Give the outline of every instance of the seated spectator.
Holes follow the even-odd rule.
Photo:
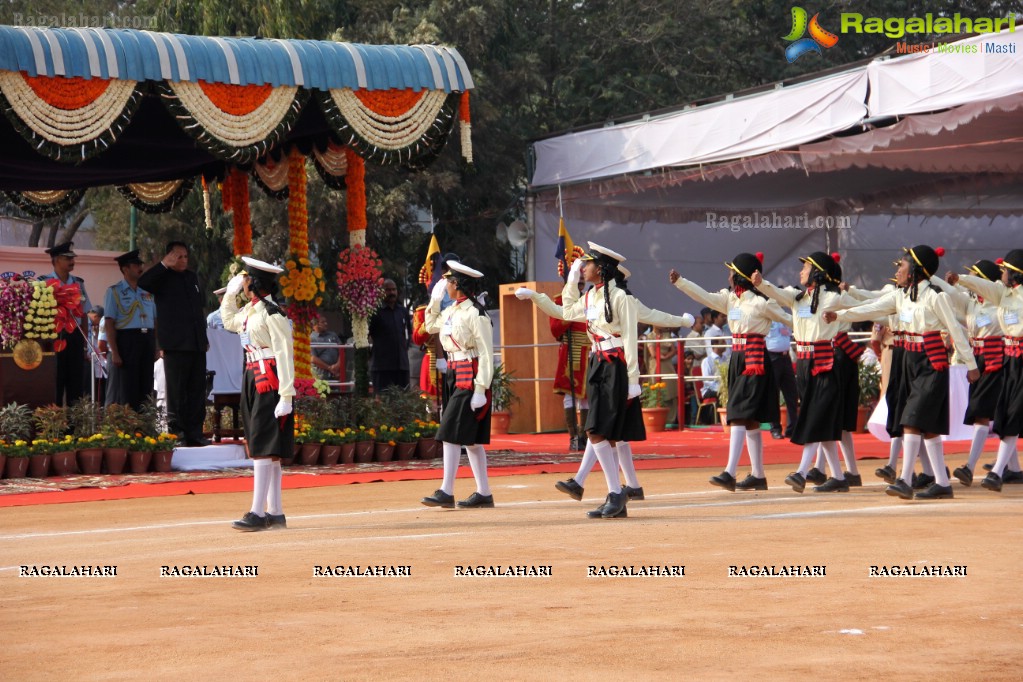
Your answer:
[[[703,382],[701,399],[715,399],[718,397],[719,385],[719,366],[725,363],[723,356],[724,346],[716,343],[710,347],[707,357],[701,362],[701,373],[704,378]]]
[[[327,319],[322,315],[317,318],[313,332],[310,336],[310,341],[313,346],[311,350],[311,358],[314,376],[319,379],[330,381],[340,381],[342,369],[340,365],[340,352],[338,347],[340,340],[337,334],[328,330]],[[332,344],[328,346],[315,347],[317,344]]]

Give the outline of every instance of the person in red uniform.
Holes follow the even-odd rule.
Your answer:
[[[588,414],[588,401],[586,395],[586,380],[587,358],[590,344],[586,332],[586,322],[570,322],[550,316],[549,321],[551,334],[560,343],[557,367],[554,379],[554,393],[562,395],[567,427],[570,438],[569,443],[570,451],[582,451],[585,438],[582,429]],[[577,245],[572,252],[569,264],[585,253]],[[567,276],[563,261],[558,261],[559,276],[564,280]],[[562,296],[558,295],[553,301],[558,305],[563,305]],[[580,294],[584,286],[580,281]],[[580,413],[577,419],[576,410]]]

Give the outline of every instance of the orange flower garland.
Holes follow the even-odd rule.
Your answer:
[[[426,90],[416,91],[411,89],[371,90],[353,90],[353,93],[365,107],[377,114],[389,117],[399,117],[409,112],[425,95]]]
[[[345,153],[347,160],[346,182],[347,192],[347,220],[349,233],[367,229],[366,209],[365,162],[353,149],[345,147]]]
[[[292,257],[308,260],[309,251],[308,244],[308,220],[307,209],[305,157],[296,148],[292,147],[288,157],[288,188],[289,250]],[[294,355],[296,379],[312,379],[310,337],[310,325],[296,322],[294,329]]]
[[[234,255],[239,256],[252,253],[252,231],[249,204],[249,197],[248,176],[238,168],[232,168],[228,177],[231,185],[230,196],[233,210],[234,230],[233,249]]]
[[[79,77],[36,76],[25,78],[25,81],[37,97],[54,107],[64,110],[72,111],[90,105],[105,92],[111,81],[98,78],[86,79]]]
[[[198,84],[207,97],[219,110],[234,116],[244,116],[250,114],[256,110],[268,99],[272,92],[273,86],[269,84],[236,85],[223,83],[215,83],[199,80]]]
[[[460,124],[459,129],[463,157],[470,165],[473,161],[473,157],[471,139],[471,126],[469,100],[469,91],[464,91],[461,96],[460,102],[459,113]]]

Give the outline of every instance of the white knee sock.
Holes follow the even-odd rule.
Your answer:
[[[442,442],[443,462],[443,479],[441,490],[447,494],[453,495],[454,485],[456,475],[460,460],[461,445],[447,442]]]
[[[838,454],[838,442],[834,441],[829,441],[821,444],[832,477],[840,481],[845,479],[845,475],[842,469]]]
[[[616,448],[616,452],[619,465],[625,477],[628,486],[634,488],[640,488],[633,459],[633,455],[630,444],[625,441],[619,441]]]
[[[1016,447],[1019,436],[1005,436],[1000,442],[996,461],[991,471],[1001,477],[1005,469],[1010,460],[1016,453]]]
[[[803,446],[801,461],[797,470],[799,474],[805,477],[810,468],[815,455],[817,455],[819,448],[819,443],[808,443]]]
[[[488,480],[487,459],[485,448],[481,445],[466,446],[469,461],[476,483],[477,491],[481,495],[487,496],[491,494]]]
[[[934,477],[934,473],[930,458],[929,456],[919,457],[919,459],[922,467],[923,473]]]
[[[749,452],[751,463],[752,473],[754,477],[761,478],[765,478],[763,463],[762,438],[762,431],[758,428],[756,429],[747,429],[745,436],[746,445]]]
[[[822,443],[817,443],[816,453],[816,457],[814,467],[821,471],[825,471],[825,455]]]
[[[621,489],[618,472],[618,465],[615,458],[614,450],[609,441],[605,440],[592,445],[597,459],[600,463],[606,479],[609,493],[620,493]]]
[[[950,483],[945,464],[943,446],[943,441],[940,435],[923,441],[927,457],[930,461],[936,484],[948,487]]]
[[[731,424],[730,429],[729,454],[726,470],[731,476],[736,477],[739,460],[744,446],[746,442],[746,427],[735,424]]]
[[[887,466],[894,471],[895,469],[899,454],[903,447],[903,437],[896,437],[891,439],[889,457]]]
[[[903,460],[902,473],[900,477],[907,485],[911,485],[916,461],[922,438],[920,434],[905,434],[902,439],[903,443],[902,451],[903,453]]]
[[[847,431],[843,431],[840,445],[842,456],[845,462],[846,469],[850,474],[857,475],[859,474],[856,460],[854,444],[853,443],[852,433]]]
[[[268,513],[275,515],[279,515],[283,514],[282,505],[282,470],[280,461],[268,460],[272,462],[270,479],[270,483],[268,491],[267,508]]]
[[[580,486],[584,486],[585,481],[597,460],[595,452],[592,443],[587,439],[579,469],[574,479]]]
[[[259,516],[265,516],[268,492],[271,480],[272,460],[268,458],[259,458],[254,460],[254,481],[252,506],[250,511]]]
[[[975,424],[967,466],[972,471],[976,470],[976,465],[983,450],[985,442],[989,434],[990,430],[989,424]]]
[[[1021,470],[1020,466],[1018,449],[1017,451],[1014,445],[1011,456],[1009,461],[1008,470],[1017,472]]]

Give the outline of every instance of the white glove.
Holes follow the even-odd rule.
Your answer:
[[[519,287],[515,292],[516,297],[521,300],[528,300],[533,298],[537,294],[534,290],[527,288],[523,287]]]
[[[242,273],[238,273],[231,278],[226,287],[225,296],[235,296],[242,291],[246,275]]]
[[[470,402],[470,407],[474,410],[480,409],[486,405],[487,399],[485,393],[474,392]]]
[[[630,384],[628,388],[628,399],[632,399],[636,398],[640,396],[642,391],[640,384]]]
[[[274,413],[275,418],[282,418],[292,413],[292,405],[290,400],[282,397],[279,401],[275,408]]]
[[[682,326],[687,328],[691,328],[695,322],[695,319],[693,315],[687,312],[682,315]]]
[[[444,373],[447,371],[448,365],[447,361],[442,358],[441,359],[437,359],[436,363],[436,367],[439,372]]]
[[[431,292],[431,300],[440,301],[442,300],[446,292],[447,283],[447,279],[442,277],[434,286]]]
[[[583,260],[580,258],[576,258],[571,267],[567,279],[567,283],[574,285],[578,285],[580,278],[583,265]]]

